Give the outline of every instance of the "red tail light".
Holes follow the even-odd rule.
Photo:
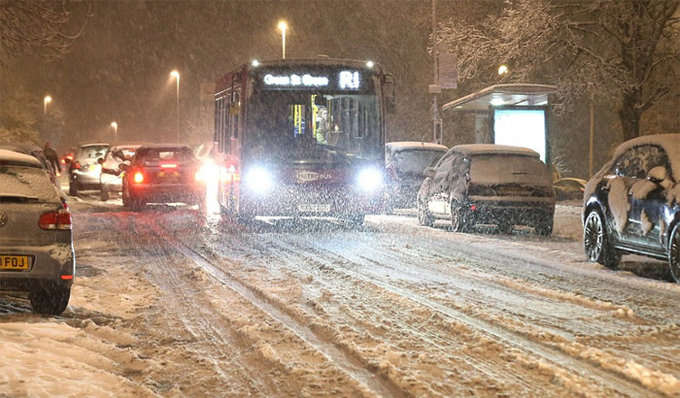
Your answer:
[[[144,182],[144,175],[142,171],[135,171],[133,175],[133,179],[134,183],[140,184],[140,183]]]
[[[470,205],[470,210],[472,211],[476,211],[477,209],[476,205],[472,204],[474,205]]]
[[[39,221],[39,225],[41,229],[48,230],[70,230],[72,227],[72,223],[71,214],[68,210],[64,209],[60,209],[60,210],[48,212],[41,215]]]
[[[77,161],[73,162],[73,168],[75,169],[79,169],[81,168],[81,164]]]

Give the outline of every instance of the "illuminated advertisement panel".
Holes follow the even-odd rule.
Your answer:
[[[493,109],[492,130],[493,134],[493,143],[498,144],[524,147],[532,149],[540,154],[541,160],[545,162],[549,161],[548,146],[547,109],[544,107],[517,106],[513,107],[499,107]]]

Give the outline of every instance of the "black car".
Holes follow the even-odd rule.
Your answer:
[[[411,208],[416,206],[417,193],[424,179],[424,168],[433,165],[447,152],[447,146],[431,143],[402,141],[400,142],[390,142],[385,145],[385,162],[386,172],[385,201],[386,213],[391,213],[394,208]]]
[[[465,231],[477,224],[495,224],[499,230],[508,233],[512,231],[514,225],[525,225],[533,227],[539,235],[548,235],[552,233],[555,202],[551,175],[547,166],[541,161],[537,152],[527,148],[489,144],[455,145],[439,160],[436,166],[425,170],[426,177],[418,194],[418,220],[421,225],[432,225],[435,218],[450,219],[453,231]]]
[[[139,210],[147,203],[170,203],[179,202],[202,205],[205,199],[205,185],[200,170],[200,165],[191,148],[183,145],[158,145],[143,145],[138,148],[129,166],[123,162],[120,166],[124,171],[122,182],[122,193],[123,205],[134,210]]]
[[[617,148],[613,157],[588,183],[584,195],[583,219],[584,223],[584,249],[589,260],[616,269],[623,253],[639,254],[668,261],[673,279],[680,284],[680,185],[677,181],[680,171],[680,134],[665,134],[644,136],[625,142]]]

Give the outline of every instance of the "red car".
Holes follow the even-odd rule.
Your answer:
[[[181,202],[189,204],[203,204],[205,196],[205,187],[200,174],[200,164],[190,147],[182,145],[143,145],[138,148],[129,166],[121,164],[124,171],[122,185],[122,194],[123,204],[133,210],[141,210],[146,203],[166,203]]]

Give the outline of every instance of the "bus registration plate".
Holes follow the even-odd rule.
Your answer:
[[[319,213],[330,212],[331,206],[330,204],[298,204],[298,211],[302,212],[313,213]]]
[[[30,269],[30,260],[29,256],[2,255],[0,255],[0,270],[26,270]]]

